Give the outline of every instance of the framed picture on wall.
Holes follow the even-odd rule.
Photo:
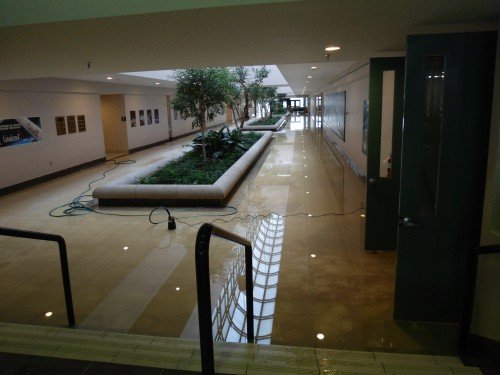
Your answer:
[[[15,145],[25,144],[40,141],[42,138],[42,133],[40,117],[20,117],[13,119],[0,119],[0,147],[5,147]],[[57,117],[56,120],[56,130],[58,130],[57,125]]]
[[[159,111],[158,109],[154,109],[154,112],[155,124],[159,124],[160,120],[159,122]]]
[[[64,116],[57,116],[56,118],[55,116],[56,128],[56,132],[58,136],[61,135],[65,135],[66,133],[66,125]]]
[[[71,134],[76,133],[77,129],[76,128],[76,119],[74,115],[70,115],[72,116],[67,116],[66,118],[68,129],[68,133]]]
[[[152,111],[153,110],[149,109],[147,111],[147,124],[150,125],[152,124]]]
[[[78,115],[77,117],[78,127],[78,131],[81,132],[85,132],[86,130],[86,124],[85,115]]]
[[[324,99],[324,113],[323,124],[335,133],[341,140],[345,142],[345,126],[346,104],[346,90],[341,92],[327,94]]]
[[[144,110],[139,110],[139,116],[140,126],[144,126],[145,125]]]
[[[130,111],[130,117],[131,127],[136,127],[136,111]]]
[[[363,104],[363,123],[362,132],[363,130],[362,137],[362,152],[366,155],[367,155],[367,151],[368,145],[367,146],[368,138],[369,114],[369,101],[364,99]]]

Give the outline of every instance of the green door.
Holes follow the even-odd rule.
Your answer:
[[[405,103],[400,192],[400,223],[398,233],[396,282],[394,318],[399,319],[444,322],[458,322],[461,316],[467,255],[472,248],[479,245],[491,111],[496,42],[496,32],[466,33],[408,36],[405,93]]]
[[[367,153],[367,179],[365,245],[365,250],[395,250],[397,241],[400,165],[402,124],[403,116],[403,101],[405,69],[405,57],[370,59],[368,148]]]

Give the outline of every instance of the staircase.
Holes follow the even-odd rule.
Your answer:
[[[104,362],[118,365],[130,365],[161,369],[167,369],[162,374],[179,374],[189,371],[201,372],[199,341],[152,336],[146,336],[74,329],[4,323],[0,323],[0,352],[79,360],[95,363]],[[219,374],[356,374],[481,374],[479,368],[464,366],[458,357],[371,352],[348,351],[327,349],[291,347],[270,345],[242,344],[215,342],[215,370]],[[2,363],[0,358],[0,374],[4,373]]]

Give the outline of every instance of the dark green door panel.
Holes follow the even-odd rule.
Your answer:
[[[401,219],[398,234],[396,282],[394,315],[396,319],[448,322],[458,322],[461,316],[467,255],[472,248],[479,245],[491,111],[496,42],[496,32],[408,36],[405,94],[405,103],[399,211]]]
[[[365,250],[395,250],[397,241],[400,165],[404,83],[405,69],[405,57],[396,58],[376,58],[370,59],[369,98],[369,118],[368,141],[367,170],[366,222],[365,233]],[[381,131],[383,84],[383,77],[384,71],[394,71],[394,95],[392,141],[392,172],[390,178],[380,177]]]

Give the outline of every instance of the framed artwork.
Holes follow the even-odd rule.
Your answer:
[[[145,125],[144,110],[139,110],[139,116],[140,126],[144,126]]]
[[[0,147],[4,147],[36,142],[42,140],[42,134],[40,117],[22,117],[14,119],[0,119]]]
[[[67,134],[66,133],[66,124],[64,116],[59,116],[55,117],[56,128],[56,132],[58,136]]]
[[[363,104],[363,123],[362,132],[363,130],[362,139],[362,152],[366,155],[367,155],[367,151],[368,145],[367,146],[368,138],[369,114],[369,101],[364,99]]]
[[[324,116],[323,121],[324,125],[331,129],[342,141],[345,141],[345,135],[346,95],[346,91],[342,91],[337,93],[327,94],[324,99]]]
[[[130,111],[130,117],[131,127],[135,127],[137,126],[136,121],[136,111]]]
[[[152,124],[152,111],[153,110],[149,109],[147,111],[147,124],[150,125]]]
[[[159,122],[159,111],[158,109],[154,109],[154,112],[155,124],[159,124],[160,120]]]
[[[74,115],[72,115],[66,117],[66,120],[68,128],[68,133],[71,134],[76,133],[77,129],[76,128],[76,119]]]
[[[85,115],[78,115],[77,117],[78,127],[78,131],[81,132],[85,132],[86,130],[86,124]]]

